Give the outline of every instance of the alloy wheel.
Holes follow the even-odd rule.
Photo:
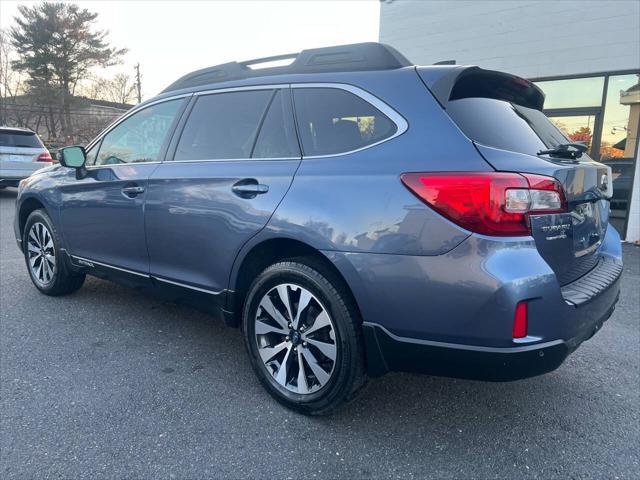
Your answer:
[[[31,226],[27,239],[27,253],[29,265],[33,278],[41,285],[48,285],[52,280],[56,271],[56,265],[55,250],[52,236],[48,229],[43,223],[37,222]]]
[[[288,283],[278,285],[267,292],[260,301],[255,318],[255,336],[260,357],[267,370],[279,385],[294,393],[307,394],[317,392],[329,382],[336,364],[337,348],[334,324],[328,312],[316,296],[302,286]]]

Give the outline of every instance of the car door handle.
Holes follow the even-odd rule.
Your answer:
[[[133,198],[137,196],[139,194],[144,193],[145,190],[144,187],[138,186],[128,186],[121,189],[123,195],[129,198]]]
[[[270,190],[268,185],[258,183],[258,181],[254,179],[244,179],[237,182],[232,186],[232,191],[237,195],[243,198],[255,198],[257,195],[266,193]]]

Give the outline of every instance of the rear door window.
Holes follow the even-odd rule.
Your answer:
[[[178,144],[174,158],[178,161],[221,159],[245,159],[250,158],[259,128],[268,106],[274,94],[274,90],[253,90],[246,91],[212,94],[199,97],[186,123]],[[271,147],[265,146],[264,151]],[[276,149],[275,142],[272,148]]]
[[[325,87],[327,88],[293,88],[296,117],[304,154],[308,156],[326,155],[343,153],[359,149],[379,142],[394,135],[398,127],[386,115],[365,100],[350,92],[341,89]]]
[[[0,131],[0,146],[3,147],[42,148],[43,145],[38,136],[32,132],[8,131]]]

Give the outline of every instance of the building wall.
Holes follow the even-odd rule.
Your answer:
[[[640,68],[640,0],[607,0],[487,1],[434,1],[382,0],[380,8],[380,41],[394,46],[414,63],[427,65],[444,60],[455,60],[459,64],[475,64],[485,68],[502,70],[529,78],[633,69]]]

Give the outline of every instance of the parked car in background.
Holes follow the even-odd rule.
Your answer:
[[[37,134],[29,129],[12,127],[0,126],[0,188],[11,186],[17,187],[20,180],[29,176],[34,172],[47,166],[51,166],[53,161],[50,154]]]
[[[16,204],[15,233],[34,286],[47,295],[64,295],[81,288],[86,273],[178,295],[198,295],[219,308],[228,324],[241,327],[251,364],[264,387],[282,404],[308,414],[324,414],[355,397],[369,378],[394,370],[501,381],[529,377],[554,370],[610,316],[618,298],[622,265],[620,237],[608,220],[612,169],[589,158],[583,145],[572,143],[542,113],[544,94],[535,84],[514,75],[459,65],[416,67],[394,49],[380,44],[360,44],[300,52],[289,66],[256,69],[266,59],[211,67],[182,77],[156,97],[132,109],[85,147],[62,148],[57,166],[22,182]]]

